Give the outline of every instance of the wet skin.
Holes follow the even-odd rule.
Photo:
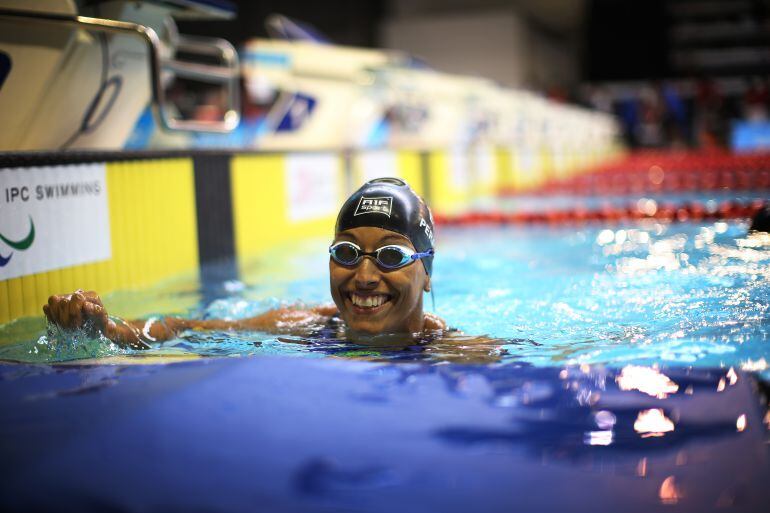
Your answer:
[[[338,310],[335,305],[321,306],[309,310],[285,308],[269,311],[255,317],[236,321],[183,319],[170,317],[155,321],[137,320],[126,321],[109,316],[96,292],[79,290],[71,294],[51,296],[43,309],[50,323],[55,324],[64,329],[77,329],[88,327],[94,330],[94,337],[99,332],[119,345],[136,349],[150,348],[148,341],[164,341],[175,337],[180,331],[188,329],[235,330],[253,330],[304,335],[308,326],[319,326],[327,322]],[[445,333],[446,326],[443,320],[427,312],[423,317],[423,333],[431,333],[433,338],[430,346],[426,348],[426,353],[434,353],[442,361],[461,363],[491,363],[499,361],[500,357],[497,349],[501,343],[512,343],[485,337],[467,337],[458,332]],[[415,345],[416,341],[412,336],[392,335],[378,333],[373,337],[359,327],[360,336],[354,340],[362,345],[373,345],[379,350],[395,350]],[[405,330],[410,330],[409,323],[417,323],[414,312],[403,317],[396,315],[388,319],[395,322],[400,317],[408,319]],[[364,315],[363,328],[372,327],[373,318],[382,314],[376,313],[370,319]],[[377,355],[357,358],[375,361],[388,361]],[[412,294],[408,294],[410,301],[401,304],[420,304]],[[400,307],[395,300],[391,312],[399,313]],[[384,284],[378,284],[380,290],[386,290]],[[419,288],[408,288],[410,293]],[[285,342],[296,342],[293,338]]]
[[[286,308],[272,310],[251,318],[230,321],[214,319],[200,320],[169,317],[144,320],[123,320],[109,316],[100,298],[95,292],[79,290],[71,294],[51,296],[43,309],[49,322],[66,329],[89,328],[104,335],[119,345],[140,349],[149,348],[149,342],[160,342],[174,338],[178,332],[189,329],[218,330],[249,330],[282,333],[306,334],[309,327],[325,325],[338,311],[347,326],[346,333],[349,337],[391,334],[416,333],[446,329],[446,323],[435,315],[423,312],[422,293],[430,290],[430,279],[421,262],[415,262],[399,269],[385,270],[379,268],[371,257],[366,256],[357,266],[341,266],[330,259],[330,274],[331,294],[337,306],[327,305],[308,309]],[[394,232],[372,227],[361,227],[338,233],[335,242],[345,240],[356,243],[366,252],[373,251],[385,245],[396,244],[414,249],[407,238]],[[381,302],[377,307],[372,304]]]
[[[331,294],[343,320],[351,334],[374,335],[388,333],[419,333],[425,329],[425,317],[423,313],[423,292],[430,292],[430,278],[421,262],[416,261],[397,269],[381,269],[372,256],[364,256],[358,264],[351,266],[342,265],[331,259],[329,265]],[[372,252],[386,245],[400,245],[415,250],[409,239],[395,232],[373,227],[360,227],[338,233],[333,243],[348,241],[356,244],[365,252]]]

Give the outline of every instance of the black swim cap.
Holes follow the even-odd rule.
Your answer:
[[[335,233],[358,227],[376,227],[402,234],[409,239],[418,252],[424,252],[434,247],[434,231],[432,214],[422,198],[417,195],[404,180],[396,178],[379,178],[367,182],[347,199],[340,211],[336,222]],[[421,259],[428,275],[431,276],[433,256]]]

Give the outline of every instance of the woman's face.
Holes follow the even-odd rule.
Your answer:
[[[330,283],[332,297],[349,330],[370,335],[389,333],[415,333],[423,330],[422,292],[430,290],[430,280],[423,265],[417,261],[398,269],[389,270],[378,267],[373,257],[366,256],[355,266],[346,266],[339,264],[330,258]],[[338,233],[334,242],[348,241],[356,244],[365,252],[372,252],[386,245],[399,245],[415,249],[407,238],[392,231],[371,227],[358,227]]]

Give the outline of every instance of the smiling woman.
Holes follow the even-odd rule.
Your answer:
[[[330,264],[330,283],[332,296],[350,332],[371,335],[386,333],[415,333],[423,331],[425,323],[422,306],[422,291],[430,292],[430,278],[422,266],[410,265],[420,254],[410,248],[411,244],[407,238],[384,229],[372,227],[360,227],[338,233],[337,241],[332,249]],[[383,262],[386,258],[399,258],[402,263],[399,267],[391,267]],[[344,259],[338,256],[344,249],[356,257],[349,259]],[[360,247],[371,248],[369,252],[360,251]],[[389,254],[404,255],[396,257],[388,257]]]
[[[371,180],[348,198],[339,213],[335,229],[335,242],[330,249],[330,278],[331,294],[350,332],[370,335],[386,333],[415,333],[423,331],[426,322],[422,302],[422,293],[430,291],[430,280],[433,256],[433,225],[430,211],[424,201],[403,181],[391,178]],[[418,259],[423,265],[414,265]]]
[[[214,319],[199,320],[170,317],[128,321],[109,316],[96,292],[77,291],[71,294],[52,296],[43,308],[49,322],[66,329],[87,328],[121,345],[138,349],[149,348],[149,343],[169,340],[185,329],[236,330],[250,330],[306,334],[309,328],[345,327],[345,336],[354,341],[367,337],[389,334],[416,334],[444,330],[447,326],[440,318],[423,312],[423,292],[430,292],[434,241],[432,216],[426,204],[404,181],[394,178],[379,178],[366,183],[343,204],[337,219],[334,241],[329,250],[330,291],[335,304],[307,309],[285,308],[268,311],[258,316],[234,321]]]

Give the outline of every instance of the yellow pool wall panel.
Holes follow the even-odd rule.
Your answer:
[[[69,293],[76,289],[95,290],[102,294],[121,289],[135,289],[147,287],[167,278],[187,273],[197,273],[198,263],[197,234],[193,170],[191,158],[115,162],[106,164],[106,175],[110,221],[111,255],[107,260],[63,268],[0,281],[0,324],[25,316],[42,315],[42,306],[52,294]]]
[[[101,275],[108,279],[112,274],[114,282],[108,285],[110,290],[127,288],[131,289],[145,287],[175,275],[196,272],[199,265],[193,165],[191,159],[164,160],[110,163],[107,167],[108,187],[110,195],[111,230],[113,251],[111,261],[105,262],[107,272]]]
[[[428,156],[428,171],[430,183],[430,196],[429,200],[430,206],[435,214],[446,215],[458,214],[467,207],[471,192],[471,183],[468,168],[468,158],[464,150],[454,150],[452,151],[431,151]]]
[[[11,319],[10,310],[10,304],[8,286],[7,280],[3,280],[5,281],[0,281],[0,324],[4,323]]]
[[[241,269],[252,259],[268,252],[272,247],[285,242],[312,237],[327,236],[332,237],[337,211],[346,197],[344,159],[341,154],[294,154],[236,155],[231,160],[231,177],[234,231],[236,255]]]
[[[507,191],[513,190],[516,186],[515,165],[513,152],[512,148],[506,148],[498,147],[496,150],[496,159],[497,179],[496,192]]]
[[[397,163],[399,172],[399,176],[405,180],[417,194],[424,197],[427,192],[425,186],[422,159],[421,153],[416,151],[403,150],[397,152]]]

